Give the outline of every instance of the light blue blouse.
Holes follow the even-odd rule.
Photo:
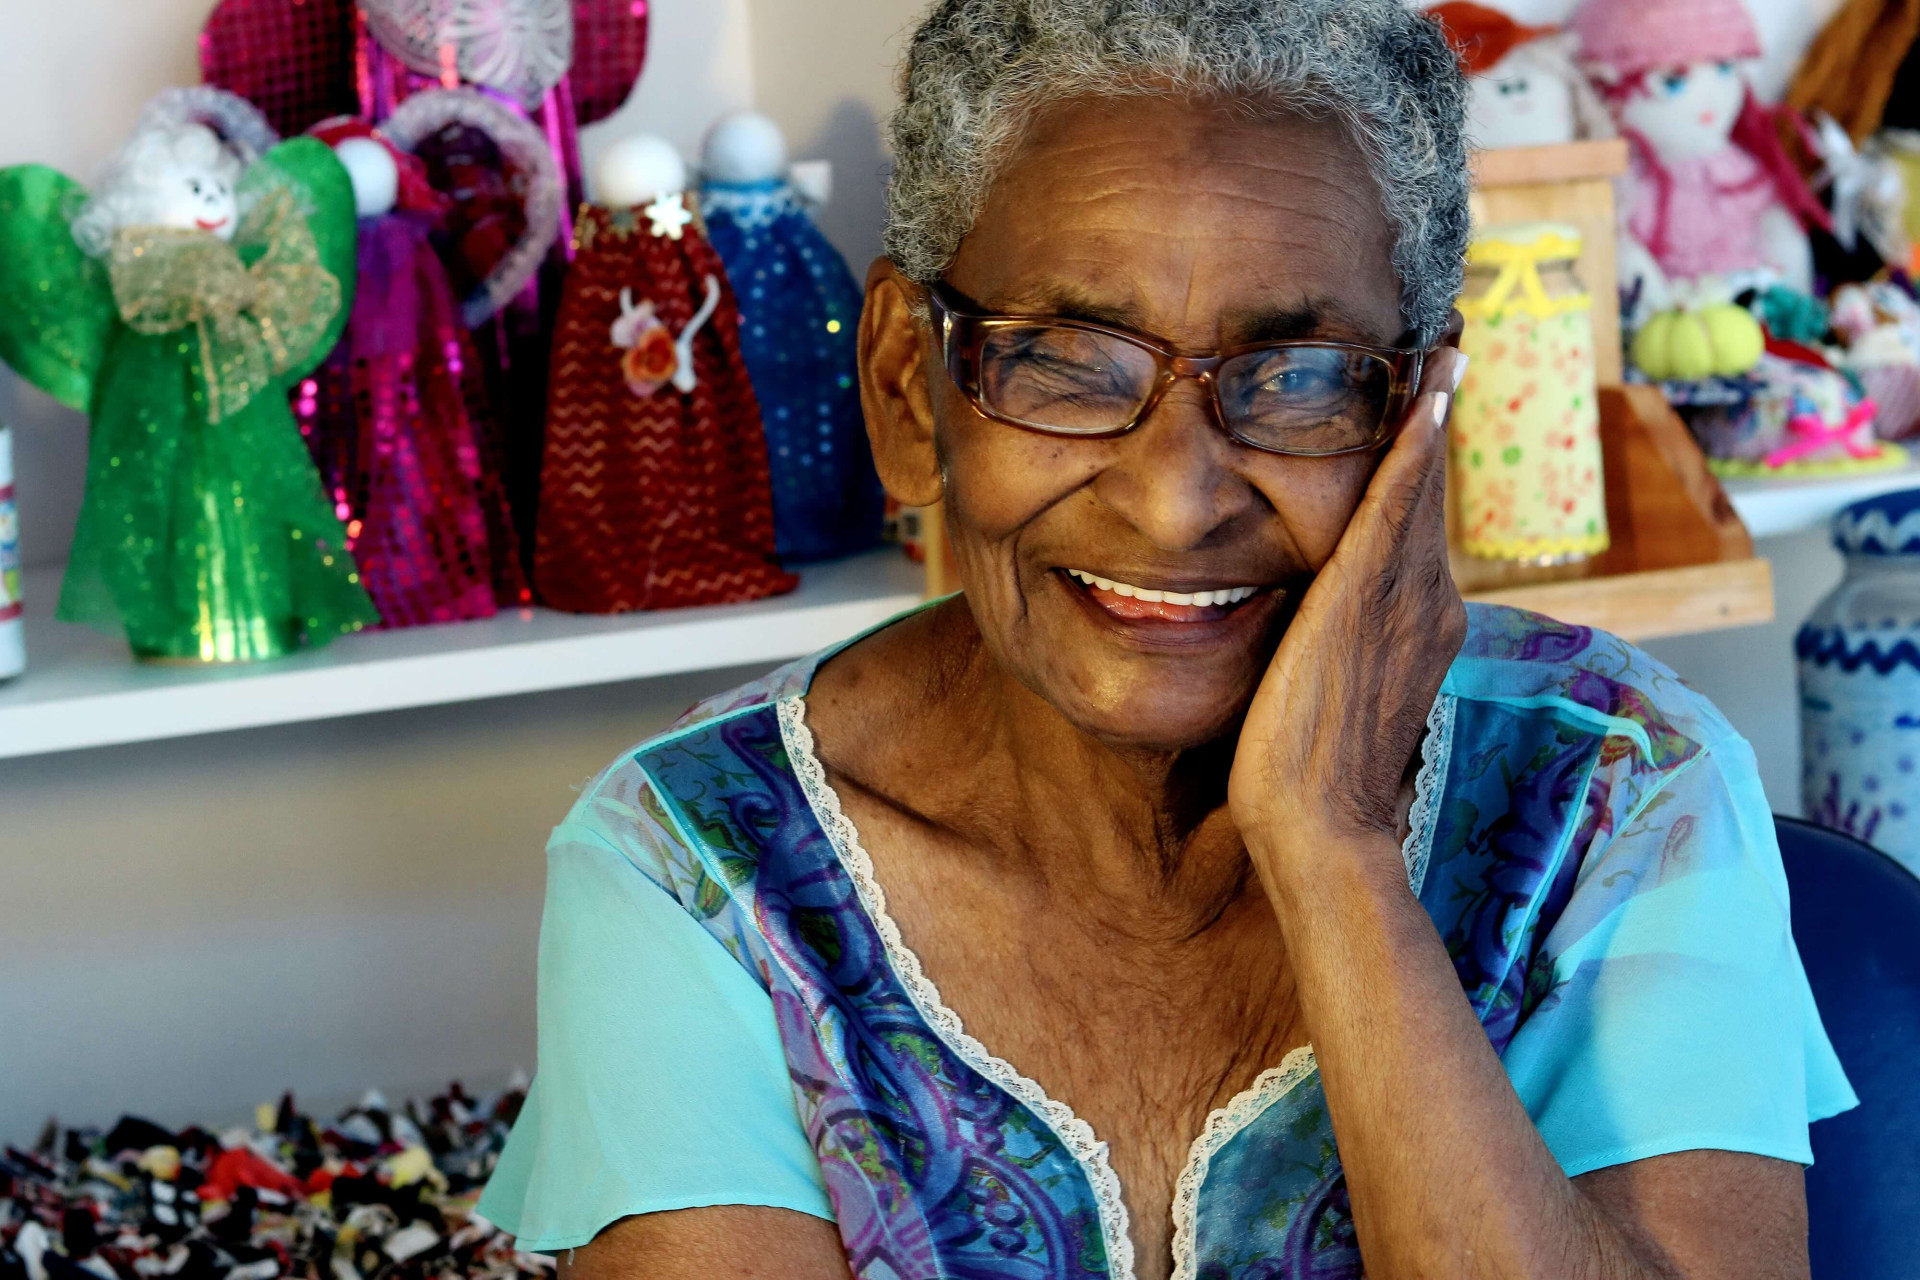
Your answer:
[[[480,1211],[536,1250],[568,1249],[623,1216],[716,1203],[777,1206],[837,1221],[857,1276],[952,1274],[977,1255],[1007,1277],[1130,1276],[1125,1206],[1098,1136],[959,1027],[885,912],[884,894],[812,751],[803,696],[822,654],[694,709],[677,729],[626,754],[589,787],[549,843],[549,890],[540,951],[539,1072]],[[1711,706],[1648,656],[1602,633],[1479,606],[1430,720],[1407,854],[1410,884],[1430,913],[1519,1097],[1568,1175],[1675,1151],[1712,1147],[1811,1163],[1807,1125],[1856,1104],[1819,1022],[1789,930],[1786,883],[1751,751]],[[1359,1274],[1344,1185],[1310,1049],[1273,1068],[1197,1134],[1176,1213],[1176,1276],[1259,1276]]]

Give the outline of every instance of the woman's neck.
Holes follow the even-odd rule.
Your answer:
[[[1251,886],[1251,866],[1226,809],[1226,788],[1235,745],[1232,735],[1187,751],[1153,751],[1104,743],[1079,729],[993,661],[963,608],[934,610],[883,632],[824,666],[808,699],[830,767],[888,803],[956,835],[965,846],[999,862],[998,872],[1036,877],[1068,900],[1098,900],[1115,924],[1165,936],[1200,932]],[[919,726],[912,734],[862,732],[862,727],[890,721],[897,711]]]

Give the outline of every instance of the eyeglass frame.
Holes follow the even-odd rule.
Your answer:
[[[1240,344],[1208,352],[1184,353],[1163,338],[1099,322],[1047,315],[994,313],[970,306],[962,296],[941,280],[924,287],[929,301],[929,313],[947,374],[977,412],[991,421],[1058,438],[1109,439],[1135,431],[1150,415],[1170,388],[1185,377],[1205,385],[1215,424],[1234,442],[1266,453],[1295,457],[1334,457],[1374,451],[1394,438],[1417,394],[1430,348],[1405,348],[1316,339],[1286,339]],[[1074,431],[1048,427],[999,414],[986,403],[979,389],[981,362],[986,336],[992,329],[1036,324],[1111,335],[1153,355],[1158,375],[1144,401],[1125,425],[1104,431]],[[1327,349],[1371,355],[1388,363],[1393,379],[1381,422],[1368,442],[1336,450],[1306,451],[1279,449],[1247,439],[1235,432],[1221,398],[1216,373],[1228,361],[1255,352],[1296,348]]]

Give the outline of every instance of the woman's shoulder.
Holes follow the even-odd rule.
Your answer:
[[[1674,768],[1721,743],[1739,737],[1718,709],[1667,666],[1633,645],[1603,630],[1560,622],[1535,613],[1503,606],[1468,604],[1469,632],[1442,688],[1460,701],[1497,706],[1510,716],[1552,719],[1572,730],[1630,743],[1643,766],[1659,771]]]

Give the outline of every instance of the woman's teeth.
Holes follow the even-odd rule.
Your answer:
[[[1205,607],[1237,604],[1259,593],[1260,588],[1252,586],[1226,587],[1190,593],[1149,589],[1111,580],[1081,570],[1068,570],[1071,576],[1090,587],[1150,603]]]

